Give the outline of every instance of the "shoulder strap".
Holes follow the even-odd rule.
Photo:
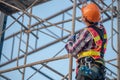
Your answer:
[[[94,26],[89,26],[92,28],[99,34],[100,38],[102,41],[102,45],[100,53],[102,54],[100,54],[103,59],[104,56],[104,46],[106,42],[106,39],[104,37],[104,28],[102,29],[100,29]]]

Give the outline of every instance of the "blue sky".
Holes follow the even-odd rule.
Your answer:
[[[52,0],[52,1],[33,7],[33,15],[35,15],[43,19],[48,17],[67,8],[67,7],[72,6],[72,3],[69,1],[71,0]],[[52,57],[63,48],[64,48],[65,44],[62,41],[58,42],[58,43],[41,50],[27,57],[27,63],[30,63],[42,60],[47,59]],[[57,38],[57,39],[61,37],[61,29],[58,28],[54,26],[51,27],[47,29],[43,29],[39,30],[38,35],[39,39],[37,39],[37,48],[38,48],[47,44],[51,42],[57,40],[40,32],[41,31],[42,31],[51,35]],[[13,59],[18,56],[19,41],[18,37],[20,37],[20,35],[15,36],[15,37],[5,41],[4,44],[2,53],[8,57],[10,60],[10,58],[12,51],[12,43],[14,39],[14,41],[13,58],[11,59]],[[69,60],[67,59],[63,60],[62,60],[51,62],[50,61],[47,65],[51,67],[56,70],[65,75],[68,73],[69,67]],[[108,60],[116,58],[117,55],[116,54],[113,50],[111,46],[111,40],[108,41],[107,51],[105,55],[105,60]],[[14,71],[13,71],[2,74],[13,80],[20,80],[22,79],[22,75],[21,74],[18,70]],[[5,36],[6,37],[17,32],[17,31],[21,30],[21,26],[17,23],[15,23],[6,31]],[[45,73],[49,76],[56,80],[61,80],[62,78],[62,77],[56,74],[45,67],[40,70],[41,71]],[[29,44],[32,48],[28,47],[28,52],[33,51],[31,50],[35,49],[35,44],[36,39],[34,36],[30,34]],[[28,80],[50,80],[38,73]],[[107,31],[109,38],[111,35],[111,22],[109,21],[105,23],[104,24],[104,25]],[[29,76],[33,74],[35,71],[29,67],[30,68],[26,68],[25,79],[26,80],[27,80]],[[50,20],[49,21],[49,22],[54,23],[61,21],[62,21],[62,16],[64,15],[60,15]],[[85,26],[84,24],[77,21],[76,22],[75,30],[78,30],[84,28]],[[12,63],[10,63],[10,64],[3,67],[0,70],[8,69],[16,66],[16,62]],[[64,24],[64,28],[71,31],[72,26],[72,22],[69,22]],[[66,13],[72,14],[72,10],[71,10],[64,14],[65,18],[64,20],[71,19],[71,16]],[[27,26],[29,22],[29,19],[25,14],[23,24]],[[108,64],[106,64],[106,66],[115,72],[117,71],[116,68]],[[24,51],[26,51],[26,43],[25,45],[22,41],[20,49],[21,48]],[[22,40],[27,41],[27,37],[26,33],[22,33]],[[12,21],[13,23],[13,19],[12,18],[8,16],[7,27]],[[62,55],[67,54],[67,51],[64,49],[58,56]],[[81,12],[77,7],[77,11],[76,16],[81,16]],[[2,56],[1,64],[5,62],[7,62],[7,60]],[[24,59],[20,59],[22,60],[19,60],[19,65],[23,65],[24,61]],[[114,28],[117,29],[116,26],[117,26],[116,19],[114,19]],[[114,38],[114,47],[117,48],[116,45],[116,35]],[[32,23],[30,24],[33,24],[37,22],[33,17],[32,19]],[[34,67],[38,69],[42,66],[40,65],[35,65]],[[70,33],[64,31],[63,33],[64,36]],[[73,66],[74,70],[76,66],[75,63],[75,58],[74,60]],[[73,72],[73,80],[75,80],[75,72]],[[16,18],[20,15],[18,14],[13,14]],[[55,35],[56,33],[57,37],[51,33],[48,31],[52,31]],[[41,25],[37,26],[36,26],[32,29],[43,26]],[[108,4],[111,3],[111,0],[108,1],[110,2],[104,1]],[[21,18],[18,20],[22,22],[22,18]],[[20,52],[20,56],[21,55],[25,53]],[[48,23],[44,22],[44,24],[49,25]],[[34,31],[32,32],[36,34],[36,31]],[[3,80],[4,79],[0,77],[1,80]],[[116,64],[115,60],[113,63]],[[62,26],[61,24],[57,26]],[[104,18],[105,18],[104,14],[103,17]],[[110,12],[107,13],[110,14]]]

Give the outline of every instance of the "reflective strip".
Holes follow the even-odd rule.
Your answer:
[[[98,52],[94,50],[87,50],[89,51],[84,51],[80,53],[77,55],[78,59],[84,57],[89,56],[93,57],[91,56],[100,56],[100,52]]]
[[[104,34],[104,39],[107,39],[107,34]]]
[[[107,46],[106,42],[104,45],[104,48],[108,47]]]
[[[105,29],[104,31],[104,39],[106,39],[106,43],[104,45],[104,53],[105,53],[107,45],[107,34]]]
[[[94,41],[97,41],[101,39],[99,38],[101,37],[97,36],[93,38],[96,40]]]

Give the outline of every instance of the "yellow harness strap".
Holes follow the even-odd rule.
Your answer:
[[[81,52],[77,55],[78,59],[84,57],[89,56],[93,57],[91,56],[100,56],[100,52],[98,52],[94,50],[91,49],[91,50]]]
[[[94,50],[87,50],[89,51],[84,51],[80,53],[77,55],[78,59],[89,56],[93,58],[95,61],[95,62],[99,63],[104,64],[103,60],[101,60],[102,58],[100,56],[100,52],[98,52]],[[97,60],[96,61],[96,59],[97,59]]]

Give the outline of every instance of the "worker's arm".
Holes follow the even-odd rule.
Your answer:
[[[75,41],[73,36],[72,38],[71,36],[71,39],[68,39],[68,41],[65,47],[68,52],[69,53],[70,53],[75,57],[77,57],[77,54],[82,51],[85,50],[90,49],[92,46],[92,44],[91,44],[93,40],[91,34],[85,29],[81,30],[76,36],[75,34]]]

